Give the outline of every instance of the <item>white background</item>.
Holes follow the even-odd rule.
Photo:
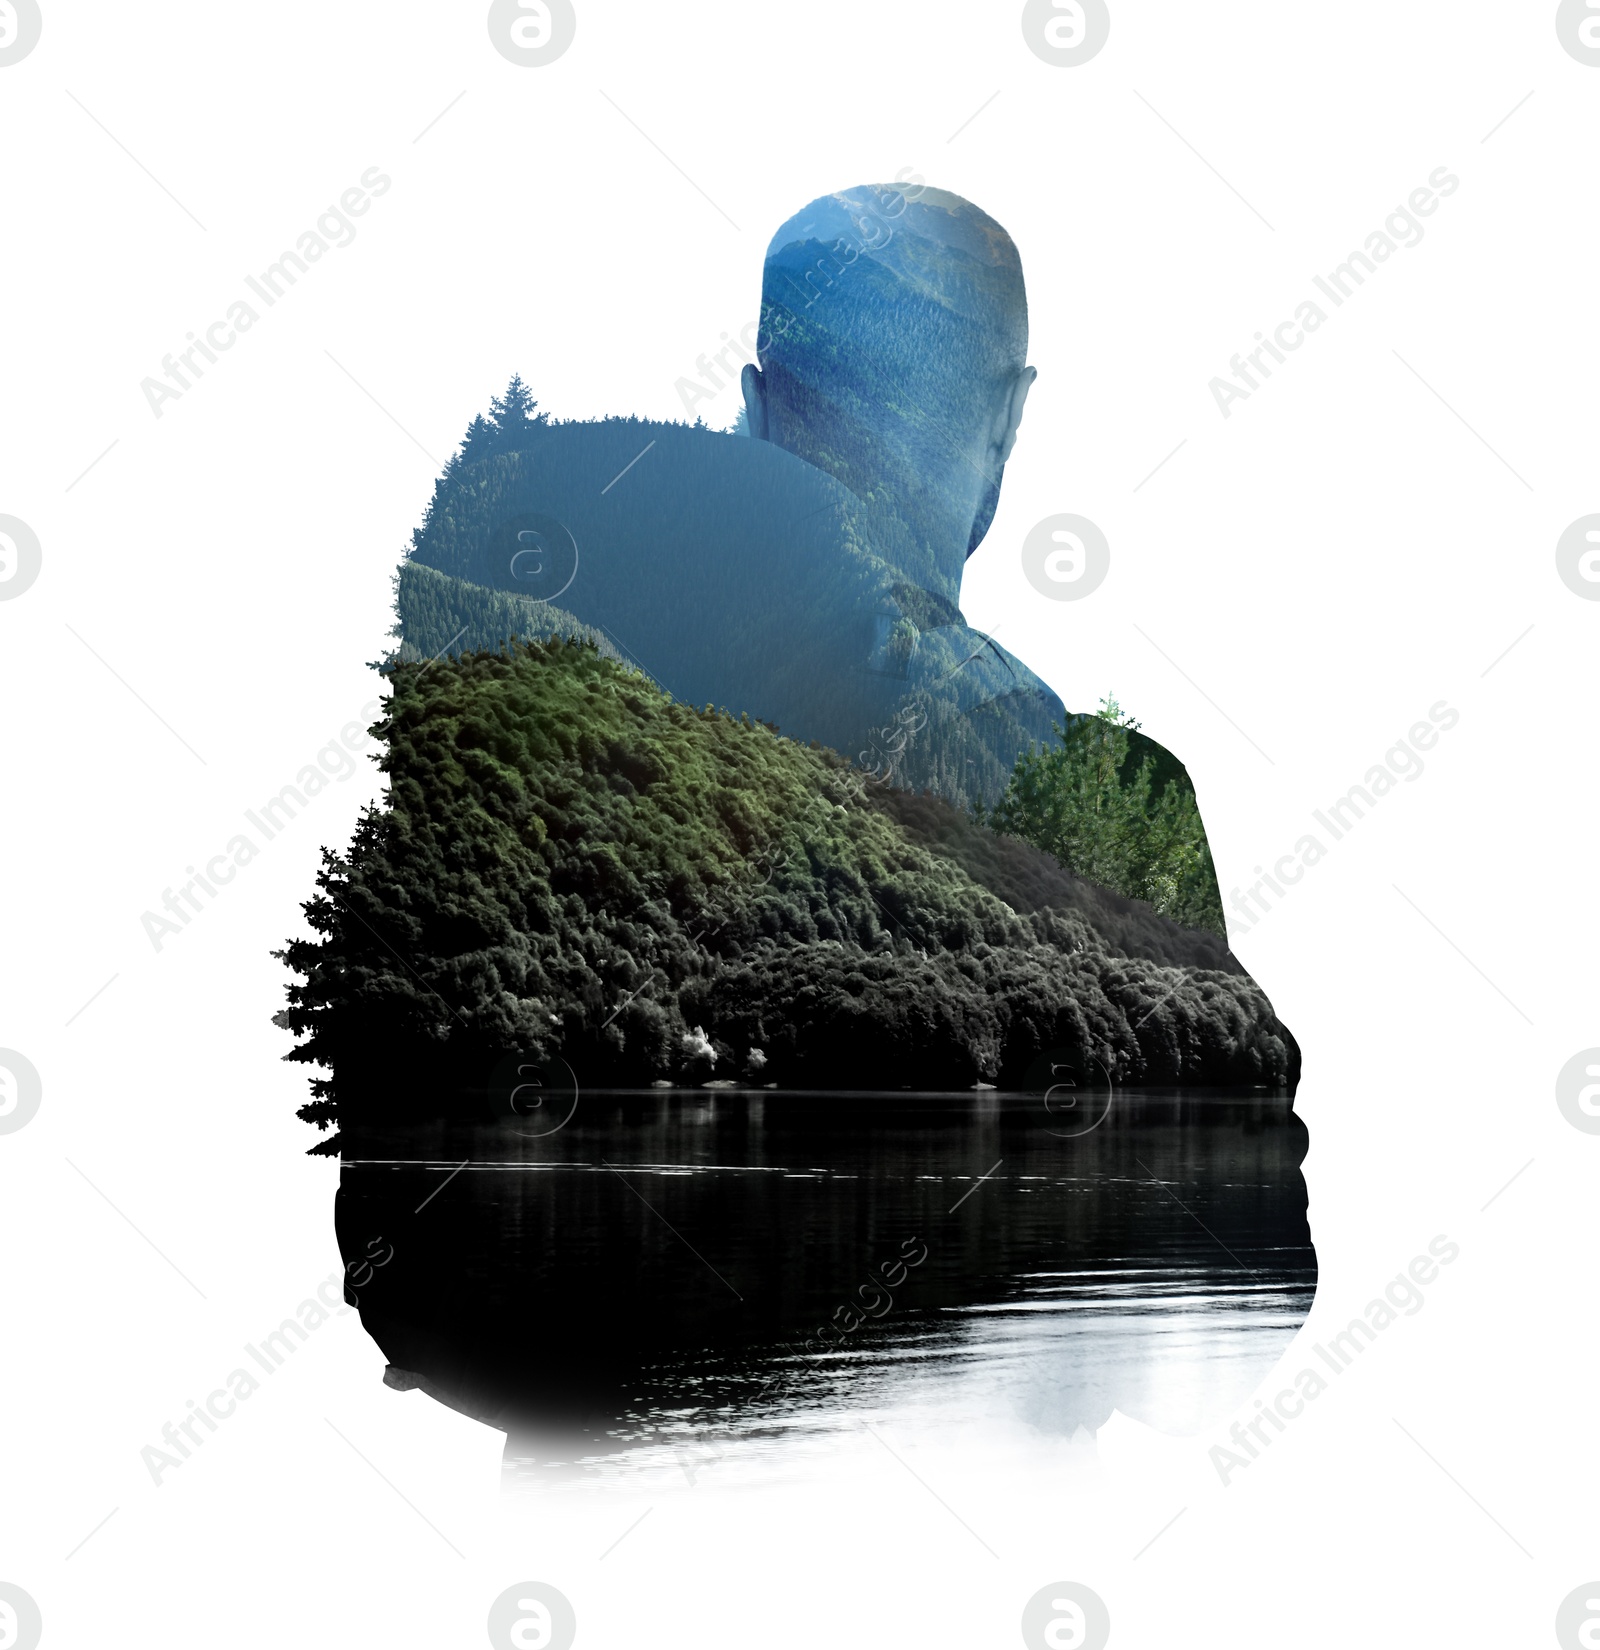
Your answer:
[[[481,5],[134,6],[46,0],[41,45],[0,77],[0,504],[43,541],[38,583],[0,608],[5,867],[0,1039],[40,1068],[43,1108],[0,1144],[4,1442],[0,1575],[40,1601],[48,1645],[482,1644],[488,1603],[516,1581],[549,1581],[577,1606],[580,1646],[1010,1645],[1037,1589],[1074,1579],[1107,1600],[1116,1647],[1550,1643],[1557,1602],[1596,1574],[1593,1271],[1598,1140],[1567,1125],[1553,1100],[1558,1068],[1599,1038],[1594,1004],[1594,606],[1557,580],[1556,537],[1598,502],[1593,162],[1600,74],[1561,51],[1550,3],[1114,4],[1110,45],[1083,68],[1050,67],[1025,48],[1017,5],[580,3],[577,43],[549,68],[517,68],[491,49]],[[389,622],[389,577],[444,457],[515,369],[554,416],[680,415],[673,381],[754,315],[766,236],[808,199],[909,169],[984,206],[1022,249],[1040,377],[965,607],[1081,710],[1112,689],[1195,776],[1224,891],[1250,882],[1442,698],[1460,726],[1236,948],[1302,1042],[1318,1303],[1267,1397],[1440,1232],[1462,1257],[1253,1467],[1223,1488],[1206,1455],[1227,1429],[1170,1440],[1118,1417],[1096,1440],[1004,1449],[959,1436],[903,1443],[914,1477],[867,1439],[782,1485],[506,1501],[498,1490],[499,1435],[380,1381],[383,1360],[352,1314],[333,1320],[158,1489],[138,1454],[340,1265],[330,1219],[338,1165],[305,1158],[305,1068],[280,1064],[283,970],[267,953],[297,928],[323,844],[343,845],[377,775],[333,786],[158,955],[139,921],[362,710]],[[1206,385],[1443,164],[1461,188],[1262,390],[1223,419]],[[330,255],[157,420],[138,387],[374,164],[394,185]],[[1096,520],[1112,543],[1111,576],[1087,601],[1048,602],[1024,581],[1018,550],[1033,523],[1064,510]]]

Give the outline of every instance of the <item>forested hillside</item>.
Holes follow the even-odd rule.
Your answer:
[[[1298,1049],[1216,935],[1179,926],[1072,875],[1039,848],[985,830],[947,802],[875,784],[830,751],[791,740],[750,719],[677,702],[642,675],[586,645],[557,639],[394,668],[385,760],[390,804],[365,816],[347,855],[326,855],[319,893],[305,908],[316,938],[291,942],[280,955],[298,977],[280,1021],[301,1039],[290,1058],[326,1067],[302,1116],[323,1127],[414,1117],[487,1117],[494,1073],[510,1054],[565,1060],[583,1087],[724,1079],[832,1089],[1019,1085],[1043,1056],[1102,1064],[1119,1084],[1295,1084]]]
[[[605,635],[558,606],[520,593],[496,590],[451,578],[417,561],[406,561],[395,577],[396,634],[400,639],[396,657],[406,663],[444,655],[492,649],[513,638],[540,640],[556,637],[592,643],[603,655],[620,661],[622,656]]]

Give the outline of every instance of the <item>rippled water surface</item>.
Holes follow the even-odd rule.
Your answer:
[[[414,1387],[507,1431],[507,1469],[516,1477],[743,1474],[779,1472],[865,1422],[922,1428],[1007,1426],[1058,1437],[1102,1425],[1114,1408],[1168,1432],[1194,1433],[1234,1407],[1274,1364],[1309,1309],[1316,1277],[1301,1169],[1306,1133],[1282,1096],[1115,1095],[1100,1115],[1046,1107],[1038,1094],[811,1096],[714,1091],[586,1095],[565,1125],[547,1134],[518,1124],[398,1131],[347,1143],[337,1212],[340,1239],[364,1323],[391,1362],[390,1384]]]

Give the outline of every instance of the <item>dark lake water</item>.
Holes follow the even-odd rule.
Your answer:
[[[1100,1427],[1115,1409],[1167,1432],[1194,1433],[1234,1407],[1273,1366],[1309,1309],[1317,1278],[1301,1170],[1307,1135],[1285,1097],[1121,1093],[1065,1110],[1033,1094],[823,1096],[698,1090],[586,1095],[554,1133],[515,1119],[471,1129],[412,1129],[346,1142],[336,1222],[360,1316],[393,1367],[388,1377],[506,1430],[513,1475],[601,1474],[648,1461],[675,1462],[687,1477],[722,1459],[771,1460],[875,1416],[935,1425],[999,1422],[1059,1437]]]

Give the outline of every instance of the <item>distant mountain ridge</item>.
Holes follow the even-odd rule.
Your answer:
[[[399,630],[407,658],[491,646],[515,636],[584,635],[606,651],[629,659],[680,700],[748,714],[873,766],[877,749],[900,785],[929,789],[961,804],[998,798],[1022,749],[1049,739],[1065,708],[1032,672],[967,623],[904,523],[810,465],[771,445],[684,425],[611,418],[593,423],[541,423],[524,432],[518,444],[448,470],[397,583]],[[913,722],[919,730],[892,752],[884,748]],[[536,548],[519,550],[518,527]]]

